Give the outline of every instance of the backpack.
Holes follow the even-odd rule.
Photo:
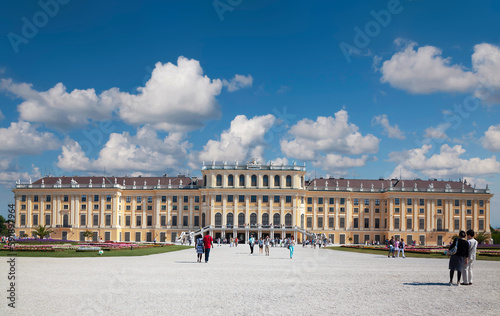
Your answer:
[[[203,239],[199,238],[198,238],[197,242],[197,246],[203,246]]]

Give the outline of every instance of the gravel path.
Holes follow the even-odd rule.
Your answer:
[[[0,315],[95,315],[99,313],[106,315],[203,315],[314,315],[367,315],[396,314],[415,315],[428,314],[451,315],[498,315],[500,308],[500,262],[476,261],[474,286],[448,286],[448,260],[410,258],[390,259],[385,256],[296,247],[293,260],[289,260],[288,249],[271,247],[271,256],[249,255],[249,246],[241,245],[235,249],[225,246],[213,248],[209,264],[197,263],[194,249],[143,257],[51,258],[16,258],[16,309],[8,308],[5,294],[7,289],[8,258],[2,257],[0,265],[1,292]]]

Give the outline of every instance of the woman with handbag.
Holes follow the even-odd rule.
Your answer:
[[[468,242],[464,239],[466,235],[465,231],[461,230],[459,234],[459,238],[455,239],[449,249],[448,254],[450,257],[449,265],[450,273],[450,280],[449,284],[452,285],[453,281],[454,272],[457,271],[457,286],[459,286],[462,272],[464,265],[467,264],[469,252]]]

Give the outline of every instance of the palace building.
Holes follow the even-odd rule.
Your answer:
[[[488,188],[478,189],[460,181],[425,180],[317,178],[306,182],[306,166],[262,164],[254,159],[246,164],[211,163],[202,166],[202,179],[183,176],[171,177],[124,177],[104,176],[44,177],[32,183],[23,184],[18,181],[14,189],[16,216],[16,236],[32,235],[35,225],[48,225],[53,229],[52,238],[84,241],[84,232],[91,231],[96,241],[100,239],[116,241],[175,241],[183,232],[208,230],[213,237],[237,237],[244,243],[252,233],[255,237],[293,237],[299,242],[313,234],[329,238],[333,244],[361,243],[384,240],[393,236],[406,239],[407,244],[443,245],[461,230],[490,231],[490,193]]]

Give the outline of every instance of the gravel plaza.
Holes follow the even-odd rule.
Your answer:
[[[440,315],[497,315],[500,308],[500,262],[476,261],[474,268],[474,286],[448,286],[448,260],[411,258],[411,257],[395,259],[380,255],[366,254],[296,247],[293,260],[289,259],[288,250],[284,248],[271,248],[269,257],[258,254],[258,247],[252,256],[246,244],[233,248],[225,245],[212,249],[209,264],[197,263],[194,249],[140,257],[52,258],[16,258],[16,309],[8,308],[5,294],[0,309],[0,315],[94,315],[98,314],[117,315],[293,315],[380,315],[384,314],[407,315],[435,314]],[[3,257],[0,265],[3,294],[7,289],[8,257]]]

